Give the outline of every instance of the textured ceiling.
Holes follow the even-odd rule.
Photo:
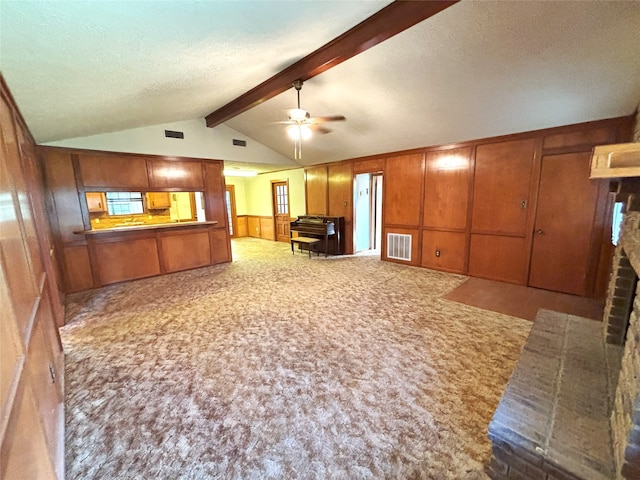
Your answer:
[[[333,133],[315,136],[303,145],[303,165],[632,114],[640,100],[640,2],[479,2],[463,1],[377,46],[304,83],[301,105],[313,115],[344,114],[348,121],[329,125]],[[204,117],[373,14],[389,2],[339,1],[267,2],[152,2],[16,2],[1,0],[0,5],[0,67],[37,142],[42,142]],[[295,106],[295,92],[290,90],[228,121],[226,125],[290,158],[294,149],[277,121],[286,119],[286,109]]]

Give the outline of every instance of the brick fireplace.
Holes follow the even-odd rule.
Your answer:
[[[611,370],[614,374],[613,382],[617,385],[614,396],[610,421],[611,428],[613,452],[618,478],[640,479],[640,300],[638,282],[640,271],[640,182],[636,178],[621,182],[621,189],[633,192],[626,195],[626,208],[619,242],[616,248],[604,316],[604,331]],[[623,349],[616,348],[617,345],[623,345]]]
[[[556,312],[541,310],[489,427],[489,437],[492,442],[492,459],[487,471],[493,480],[640,480],[640,299],[638,281],[640,273],[640,177],[620,179],[616,199],[625,203],[621,233],[615,251],[602,323]]]

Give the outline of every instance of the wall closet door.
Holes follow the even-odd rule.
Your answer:
[[[529,286],[584,296],[587,292],[587,277],[590,263],[592,246],[590,241],[598,197],[598,181],[589,180],[590,152],[543,156],[529,279]]]
[[[469,275],[520,284],[526,283],[526,275],[528,252],[527,244],[531,189],[534,172],[534,161],[536,145],[535,138],[477,146],[476,156],[469,264]]]

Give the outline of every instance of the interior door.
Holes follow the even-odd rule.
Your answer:
[[[228,224],[229,232],[231,237],[237,236],[237,218],[235,202],[235,190],[234,185],[226,185],[226,191],[225,198],[227,206]]]
[[[290,242],[290,237],[289,231],[290,223],[289,204],[288,185],[288,181],[272,181],[272,192],[275,230],[276,234],[275,241]]]
[[[354,201],[355,213],[355,252],[367,250],[371,249],[371,175],[367,173],[355,175]]]
[[[547,156],[543,157],[536,218],[535,223],[529,280],[529,286],[578,295],[586,295],[586,278],[589,267],[592,231],[598,193],[598,183],[589,179],[590,153],[584,152]]]

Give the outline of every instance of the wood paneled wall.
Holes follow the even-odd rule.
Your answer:
[[[256,238],[260,238],[270,240],[275,240],[275,229],[273,217],[263,216],[248,215],[246,216],[248,228],[248,236]]]
[[[44,191],[35,155],[35,144],[1,76],[0,147],[2,151],[0,167],[1,224],[0,231],[0,351],[1,359],[0,406],[1,478],[40,479],[62,479],[64,475],[64,358],[56,326],[63,323],[63,310],[57,282],[57,271],[54,262],[57,253],[52,242],[44,202]]]
[[[607,180],[589,180],[585,170],[593,146],[628,141],[634,119],[630,116],[460,143],[453,145],[424,148],[310,167],[306,169],[307,214],[345,215],[348,238],[347,253],[352,253],[353,180],[356,173],[383,171],[383,223],[382,258],[386,259],[386,233],[410,234],[412,238],[412,260],[408,264],[587,296],[599,297],[603,295],[611,252],[610,227],[611,202]],[[572,218],[548,220],[538,208],[541,196],[549,200],[540,208],[552,209],[559,219],[564,215]],[[554,184],[551,180],[559,178],[577,179],[575,182]],[[544,258],[556,258],[545,266]],[[563,256],[562,251],[571,250],[571,255]],[[579,204],[569,209],[572,199]],[[572,268],[571,263],[578,263],[580,268]]]

